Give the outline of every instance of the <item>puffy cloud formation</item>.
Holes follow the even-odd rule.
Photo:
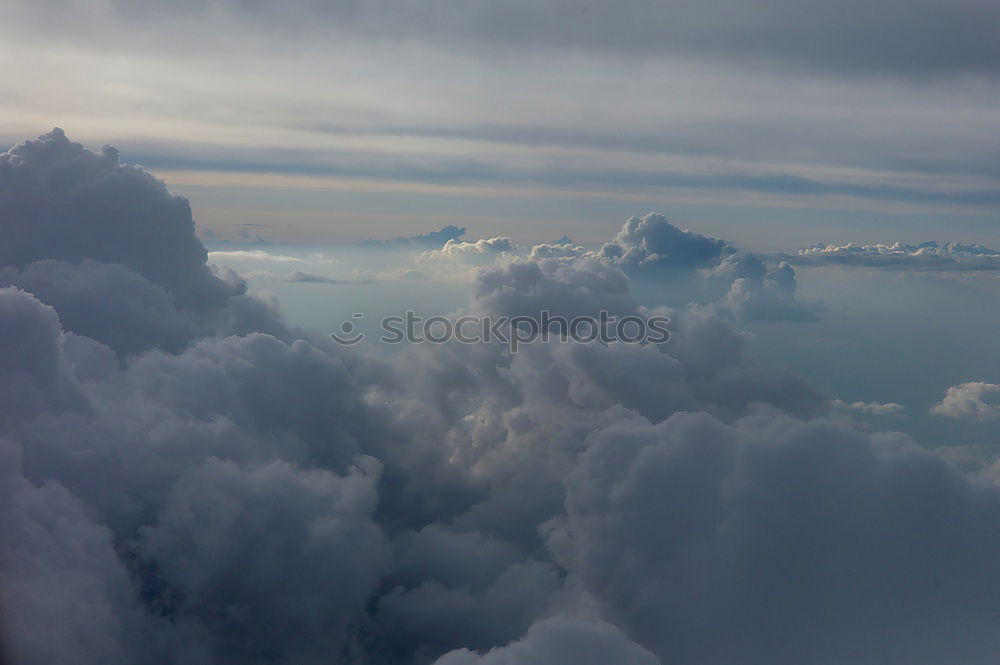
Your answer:
[[[1000,642],[990,629],[992,610],[982,591],[1000,584],[992,559],[1000,540],[997,520],[1000,496],[995,489],[968,483],[960,474],[893,435],[868,436],[824,421],[794,422],[779,416],[755,415],[728,426],[702,414],[676,414],[660,424],[622,423],[593,436],[567,481],[566,515],[549,523],[548,539],[558,561],[578,575],[585,588],[604,601],[632,638],[657,653],[663,662],[694,663],[767,662],[935,663],[944,660],[985,664]],[[976,550],[953,546],[969,538],[978,542]]]
[[[5,239],[0,251],[0,265],[23,268],[38,260],[53,259],[76,263],[84,259],[124,265],[175,296],[181,306],[201,310],[215,306],[234,293],[231,286],[215,278],[206,265],[206,251],[195,236],[190,207],[185,199],[170,194],[163,183],[141,168],[120,164],[118,150],[106,145],[98,154],[70,141],[58,127],[38,139],[21,143],[0,155],[0,198],[5,202],[0,212],[0,229]]]
[[[0,251],[0,286],[14,286],[27,290],[58,309],[63,327],[107,344],[122,354],[158,347],[175,352],[197,338],[213,333],[248,332],[261,326],[270,332],[280,332],[284,328],[265,304],[245,295],[246,284],[233,272],[210,267],[206,262],[206,251],[196,237],[189,202],[168,192],[163,183],[141,168],[120,163],[118,151],[106,145],[98,154],[70,141],[58,127],[38,139],[22,142],[0,156],[0,231],[4,238]]]
[[[532,246],[529,255],[530,259],[535,260],[549,258],[557,258],[570,259],[582,256],[586,253],[585,248],[574,244],[567,239],[567,242],[549,243],[543,243]]]
[[[479,269],[516,260],[517,246],[507,237],[494,237],[473,242],[450,239],[440,248],[423,251],[414,257],[413,266],[422,277],[438,281],[447,281],[470,282],[474,280]],[[413,270],[405,269],[390,272],[384,276],[389,279],[409,278]]]
[[[598,255],[617,264],[638,270],[671,272],[707,266],[716,263],[725,254],[731,253],[736,250],[720,240],[677,228],[668,222],[666,218],[656,213],[651,213],[641,218],[635,217],[629,218],[611,241],[603,245]]]
[[[112,663],[413,665],[607,663],[649,664],[771,663],[992,664],[1000,644],[995,628],[1000,606],[1000,493],[897,434],[873,433],[842,415],[827,419],[825,397],[793,375],[757,366],[746,354],[742,337],[714,307],[670,310],[672,339],[663,345],[557,343],[530,345],[512,355],[505,344],[414,345],[383,356],[291,334],[263,301],[232,294],[207,313],[189,309],[162,277],[133,268],[154,239],[120,244],[120,256],[68,257],[53,216],[50,255],[36,243],[29,261],[0,267],[9,286],[0,288],[0,494],[0,578],[4,656],[15,665]],[[484,269],[473,286],[469,310],[491,314],[611,312],[647,316],[631,294],[629,276],[613,263],[590,255],[570,261],[552,257]],[[127,204],[157,182],[143,175],[104,193],[105,229],[160,237],[160,226],[137,222]],[[74,290],[115,304],[97,313],[127,326],[133,351],[122,354],[96,338],[112,332],[63,295]],[[193,311],[197,337],[171,351],[148,322],[184,315]],[[55,205],[67,206],[73,177],[52,184]],[[226,270],[209,271],[199,272],[234,290],[238,280]],[[88,209],[61,217],[70,236]],[[22,209],[24,225],[45,217],[45,210]],[[73,145],[53,137],[41,142],[78,154]],[[0,191],[23,203],[21,194],[4,182]]]
[[[988,401],[990,395],[1000,393],[1000,384],[981,382],[970,382],[949,387],[943,399],[938,403],[932,406],[930,410],[931,414],[962,420],[981,422],[1000,419],[1000,399]]]
[[[482,255],[497,254],[510,251],[515,247],[509,238],[501,237],[495,237],[488,239],[481,239],[475,242],[458,241],[454,239],[448,240],[440,250],[441,253],[447,255]]]
[[[812,320],[819,314],[820,306],[797,301],[794,269],[785,261],[774,262],[740,250],[722,241],[675,227],[661,214],[651,213],[643,217],[630,217],[611,240],[595,251],[574,244],[567,239],[534,245],[527,252],[502,236],[468,243],[450,240],[440,249],[423,253],[415,259],[421,275],[441,279],[473,280],[479,267],[490,273],[513,262],[536,263],[542,268],[525,268],[519,274],[526,278],[529,274],[557,270],[551,264],[555,260],[573,266],[580,264],[582,272],[593,274],[593,268],[584,264],[602,263],[610,269],[606,275],[619,270],[649,300],[680,308],[691,302],[714,303],[718,312],[739,320]],[[488,283],[492,278],[484,277],[481,283]]]
[[[101,263],[88,259],[75,263],[46,259],[29,264],[22,272],[11,266],[0,271],[0,285],[17,287],[33,293],[59,311],[61,320],[68,329],[101,341],[119,351],[136,352],[153,346],[177,352],[191,340],[207,332],[200,316],[189,310],[179,309],[172,294],[147,280],[136,272],[118,263]]]
[[[480,273],[473,287],[473,302],[477,310],[512,316],[523,315],[534,316],[546,309],[566,317],[592,315],[601,310],[622,315],[637,313],[638,304],[630,292],[627,276],[618,269],[592,259],[569,263],[551,259],[531,262],[517,262],[502,268],[487,269]]]
[[[638,282],[657,286],[669,298],[680,299],[694,295],[695,301],[716,302],[720,309],[743,320],[806,320],[816,318],[819,306],[801,303],[795,299],[796,284],[794,271],[786,261],[769,265],[760,257],[740,250],[720,240],[677,228],[660,214],[651,213],[641,218],[630,217],[611,241],[605,244],[595,255],[602,260],[619,267]]]
[[[827,264],[916,270],[963,271],[1000,270],[1000,251],[977,244],[965,244],[955,243],[939,244],[933,240],[915,245],[897,242],[892,244],[862,244],[850,243],[842,245],[822,244],[799,250],[797,254],[783,257],[791,262],[803,265],[823,265]]]

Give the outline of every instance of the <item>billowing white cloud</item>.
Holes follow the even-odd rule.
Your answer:
[[[930,414],[957,419],[981,422],[1000,419],[1000,397],[991,399],[991,395],[1000,394],[1000,384],[996,384],[984,382],[970,382],[949,387],[941,401],[931,407]]]

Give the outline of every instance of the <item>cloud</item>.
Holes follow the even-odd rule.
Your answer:
[[[493,649],[487,653],[479,655],[464,649],[448,653],[436,661],[434,665],[605,665],[609,663],[621,663],[631,665],[659,665],[660,661],[652,653],[631,641],[617,628],[608,624],[583,620],[570,617],[554,617],[534,624],[523,638],[506,646]]]
[[[1000,419],[1000,403],[987,401],[991,394],[1000,393],[1000,384],[981,382],[971,382],[949,387],[942,401],[932,406],[930,410],[931,414],[962,420],[982,422]]]
[[[388,548],[380,528],[371,519],[377,499],[378,462],[368,459],[345,477],[322,470],[300,470],[279,460],[245,470],[234,463],[211,459],[183,474],[167,498],[156,525],[141,529],[142,556],[154,565],[162,595],[154,600],[177,622],[195,620],[208,631],[212,651],[228,662],[253,661],[265,653],[278,662],[319,663],[348,648],[365,615],[365,605],[388,562]]]
[[[450,239],[439,248],[423,251],[414,257],[412,266],[405,265],[398,269],[388,271],[383,275],[387,280],[408,279],[418,275],[423,278],[438,281],[470,282],[474,280],[479,269],[507,263],[516,259],[520,248],[507,237],[493,237],[472,242]]]
[[[120,164],[118,151],[106,145],[98,154],[68,140],[64,132],[57,128],[36,140],[22,142],[0,155],[0,197],[5,202],[0,214],[0,229],[6,240],[0,248],[0,265],[24,268],[37,260],[52,259],[75,263],[84,259],[124,265],[174,295],[179,306],[200,312],[220,305],[237,291],[212,275],[206,264],[206,252],[194,233],[194,224],[187,200],[170,194],[163,183],[139,167]]]
[[[989,627],[992,603],[981,592],[1000,583],[992,562],[1000,537],[993,524],[1000,510],[1000,498],[995,489],[970,482],[939,459],[892,435],[870,435],[820,420],[806,423],[761,414],[728,426],[702,414],[676,414],[660,424],[624,423],[593,435],[575,470],[566,476],[566,515],[548,524],[548,541],[558,561],[580,580],[634,640],[652,650],[664,662],[689,663],[766,662],[772,661],[877,663],[884,661],[930,664],[953,658],[965,663],[986,663],[999,642]],[[977,542],[975,548],[954,548],[969,537]]]
[[[653,273],[661,271],[681,271],[705,266],[718,261],[725,253],[730,253],[735,250],[721,240],[674,227],[661,214],[651,213],[641,218],[635,217],[629,218],[615,236],[600,249],[599,256],[622,266]]]
[[[0,496],[0,577],[3,590],[3,641],[15,663],[325,663],[474,664],[782,662],[935,665],[941,662],[992,663],[1000,645],[995,618],[1000,609],[1000,490],[964,473],[900,434],[871,432],[842,417],[826,418],[829,400],[799,377],[754,363],[728,315],[717,305],[655,310],[671,317],[671,341],[661,345],[550,343],[511,354],[505,344],[412,345],[379,356],[286,329],[270,299],[247,296],[232,271],[201,266],[191,277],[188,254],[173,247],[156,271],[138,264],[174,224],[120,203],[152,190],[186,211],[153,178],[126,169],[126,186],[102,191],[101,210],[114,214],[96,226],[87,199],[67,194],[92,184],[100,158],[53,136],[23,154],[50,151],[62,160],[52,202],[66,214],[48,216],[44,195],[24,197],[14,167],[0,167],[0,211],[15,201],[22,215],[2,218],[7,226],[47,224],[44,243],[15,228],[25,260],[0,268],[9,285],[0,289]],[[468,312],[514,315],[538,313],[651,315],[635,298],[629,265],[597,256],[547,257],[484,266],[472,283]],[[717,279],[721,291],[743,279],[786,290],[788,270],[654,221],[628,244],[644,257],[667,257],[694,280]],[[136,234],[114,252],[94,241],[95,256],[66,256],[80,220],[113,239]],[[156,324],[194,312],[194,340],[166,349]],[[190,288],[213,306],[197,311],[172,290]],[[105,316],[129,329],[114,349],[99,339],[114,337]],[[500,242],[459,251],[503,255]]]
[[[837,265],[934,271],[987,271],[1000,269],[1000,251],[977,244],[963,244],[957,243],[939,244],[933,240],[915,245],[897,242],[892,244],[860,244],[850,243],[842,245],[820,244],[801,250],[795,255],[784,255],[788,261],[802,265]]]
[[[657,212],[640,217],[629,217],[615,236],[598,251],[587,254],[621,269],[637,282],[639,287],[654,297],[667,298],[669,304],[684,305],[688,299],[698,302],[716,302],[719,309],[742,320],[814,320],[822,308],[817,304],[801,303],[795,299],[796,282],[794,269],[786,262],[768,263],[761,257],[740,250],[722,240],[678,228]]]
[[[66,32],[73,24],[88,25],[100,35],[112,28],[145,35],[149,26],[169,20],[173,30],[220,30],[235,23],[249,35],[266,42],[293,35],[300,41],[318,41],[332,32],[341,40],[370,40],[377,44],[402,42],[471,49],[485,56],[500,53],[595,53],[619,56],[697,58],[733,63],[747,62],[858,75],[887,72],[913,76],[995,72],[1000,64],[1000,55],[992,40],[1000,19],[992,5],[965,0],[953,3],[925,2],[915,7],[899,0],[880,0],[861,9],[854,4],[834,12],[819,0],[773,2],[723,0],[699,6],[649,4],[643,0],[628,0],[613,6],[583,4],[575,0],[548,0],[541,4],[520,0],[499,6],[480,0],[456,8],[438,3],[416,4],[399,0],[383,4],[356,0],[326,3],[318,9],[306,0],[292,2],[280,13],[266,6],[226,0],[208,9],[197,4],[188,6],[190,13],[179,19],[154,2],[141,2],[127,11],[113,6],[89,15],[65,0],[40,6],[28,2],[16,3],[13,14],[21,24],[44,25],[47,19]],[[850,35],[852,48],[845,48],[843,36]],[[168,49],[162,37],[152,42]],[[79,41],[90,35],[69,35]]]
[[[466,233],[466,228],[448,225],[436,231],[405,237],[396,237],[383,240],[370,239],[360,242],[361,246],[375,248],[438,248],[450,241],[458,241]]]
[[[902,414],[904,407],[897,403],[890,402],[886,403],[857,401],[852,403],[849,403],[839,399],[834,399],[831,404],[837,409],[847,411],[853,411],[869,415],[885,416]]]
[[[154,347],[176,352],[194,339],[209,333],[208,328],[196,313],[177,308],[173,296],[162,288],[151,283],[138,273],[120,264],[99,263],[87,258],[77,264],[47,259],[29,264],[23,271],[8,267],[0,271],[0,286],[15,286],[30,292],[57,309],[64,326],[81,334],[102,341],[120,352],[134,352]]]
[[[606,265],[605,276],[622,275],[647,297],[674,306],[684,306],[690,302],[715,303],[719,311],[740,320],[814,320],[821,310],[820,305],[800,302],[795,299],[796,283],[794,269],[784,261],[776,263],[743,251],[721,240],[678,228],[657,212],[640,217],[629,217],[611,240],[595,251],[567,242],[538,244],[529,248],[519,247],[504,236],[470,242],[450,240],[439,250],[424,252],[415,259],[422,276],[461,281],[475,280],[480,268],[493,277],[479,279],[477,288],[481,288],[512,263],[537,264],[540,268],[523,267],[503,273],[524,280],[531,274],[577,270],[583,280],[599,273],[595,265]],[[566,280],[554,280],[545,284],[561,284]],[[538,299],[555,302],[545,294]],[[619,283],[617,289],[628,288]],[[568,266],[560,269],[556,263]]]
[[[107,344],[121,354],[156,348],[177,352],[195,339],[214,333],[248,332],[237,322],[253,313],[254,327],[283,335],[285,328],[258,300],[245,294],[246,285],[234,272],[209,266],[205,250],[194,234],[194,223],[187,200],[169,193],[162,182],[141,168],[121,164],[117,150],[106,145],[98,154],[70,141],[58,127],[38,139],[21,143],[0,155],[0,229],[7,240],[0,249],[0,286],[14,286],[27,290],[58,309],[63,327]]]
[[[572,259],[583,255],[587,252],[584,247],[574,244],[567,240],[566,242],[553,244],[543,243],[532,246],[528,257],[533,260],[548,258],[557,258]]]
[[[146,625],[128,573],[115,551],[112,531],[92,519],[89,507],[56,481],[35,485],[21,477],[21,450],[9,440],[0,440],[0,456],[3,460],[0,484],[0,519],[6,535],[0,545],[0,582],[3,588],[4,661],[14,663],[66,663],[86,661],[125,665],[134,662]]]
[[[817,303],[803,303],[796,300],[797,285],[794,269],[785,261],[769,268],[757,257],[743,253],[728,255],[720,264],[706,274],[710,283],[722,277],[725,281],[732,280],[729,290],[719,304],[740,319],[748,321],[805,321],[817,319],[823,307]]]
[[[511,251],[516,247],[509,238],[501,237],[493,237],[495,238],[483,239],[472,242],[458,241],[454,239],[449,239],[439,251],[444,255],[449,256],[461,256],[498,254]]]

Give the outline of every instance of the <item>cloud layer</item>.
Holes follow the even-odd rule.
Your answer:
[[[978,244],[967,244],[955,243],[939,244],[933,240],[915,245],[897,242],[890,244],[860,244],[850,243],[842,245],[822,244],[799,250],[795,256],[783,255],[790,262],[803,265],[840,265],[911,270],[946,271],[987,271],[1000,269],[1000,251]]]
[[[13,239],[0,293],[0,516],[4,643],[14,664],[200,663],[527,665],[570,663],[699,664],[796,662],[920,665],[993,663],[1000,644],[995,620],[1000,608],[1000,491],[965,475],[900,434],[875,433],[843,416],[830,417],[825,396],[795,376],[754,364],[730,318],[715,305],[673,311],[672,340],[666,345],[552,343],[511,355],[503,344],[413,346],[379,357],[287,330],[262,301],[252,306],[233,275],[208,269],[186,207],[150,175],[53,134],[0,156],[0,208]],[[494,265],[478,273],[468,307],[481,314],[592,313],[599,309],[642,316],[627,262],[574,254]],[[718,275],[730,290],[741,279],[779,291],[789,272],[651,217],[626,224],[638,262]],[[159,319],[189,322],[174,344],[163,343]],[[109,310],[75,307],[76,292]],[[46,230],[35,240],[25,231],[35,224]]]

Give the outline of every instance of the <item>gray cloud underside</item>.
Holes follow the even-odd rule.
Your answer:
[[[810,177],[779,171],[759,174],[736,171],[709,174],[689,173],[674,169],[646,168],[640,163],[629,169],[616,169],[567,166],[560,168],[513,168],[474,158],[444,159],[435,164],[417,163],[401,157],[380,162],[358,154],[337,154],[336,150],[323,152],[323,162],[282,159],[280,151],[267,154],[267,158],[202,159],[151,153],[139,156],[136,161],[151,168],[216,170],[237,172],[324,176],[354,179],[371,179],[444,185],[477,185],[564,189],[606,187],[618,193],[639,192],[660,188],[748,192],[806,197],[822,196],[978,207],[995,207],[1000,204],[1000,190],[991,187],[973,186],[942,191],[926,187],[874,182],[842,182],[832,178]],[[940,165],[927,166],[929,172],[942,173]],[[965,164],[959,170],[967,172],[971,169]],[[996,165],[991,162],[988,168],[993,170]]]

